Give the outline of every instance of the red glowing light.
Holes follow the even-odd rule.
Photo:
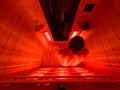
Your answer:
[[[74,31],[72,34],[71,38],[72,38],[78,34],[78,31]]]
[[[76,55],[72,54],[68,49],[62,49],[57,53],[56,57],[57,55],[57,59],[60,64],[60,65],[65,66],[75,66],[79,64],[83,61],[84,57],[82,54]]]
[[[44,34],[48,41],[51,41],[52,40],[48,32],[44,32]]]
[[[59,64],[63,66],[76,66],[80,64],[85,58],[86,56],[89,52],[86,48],[82,49],[79,53],[75,54],[74,54],[67,48],[61,48],[61,50],[60,48],[58,52],[57,50],[55,57],[56,56],[57,59]]]
[[[67,67],[61,67],[59,68],[47,68],[49,69],[45,68],[46,69],[42,68],[44,69],[39,69],[36,71],[30,73],[32,74],[29,74],[28,78],[25,78],[25,80],[40,80],[38,79],[42,80],[46,80],[44,79],[48,78],[48,80],[53,80],[51,79],[56,80],[73,80],[77,79],[78,80],[77,76],[81,76],[81,78],[86,79],[101,79],[99,78],[98,77],[98,76],[100,74],[95,73],[90,71],[85,68],[73,67],[65,68]],[[45,73],[43,73],[43,70],[48,71]],[[97,76],[96,78],[95,76],[96,76]]]
[[[58,76],[66,76],[66,74],[64,73],[59,73]]]
[[[34,73],[30,74],[30,76],[43,76],[45,74],[39,73]]]
[[[83,76],[95,76],[95,74],[91,72],[84,72],[80,75]]]

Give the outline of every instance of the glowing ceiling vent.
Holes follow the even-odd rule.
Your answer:
[[[75,37],[78,33],[78,31],[73,31],[71,38]]]
[[[48,41],[52,41],[52,40],[48,32],[46,32],[48,31],[44,32],[45,37]]]

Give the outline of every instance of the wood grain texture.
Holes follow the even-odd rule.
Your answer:
[[[35,19],[39,19],[41,23],[45,25],[43,32],[45,30],[49,31],[49,27],[48,26],[41,8],[39,5],[38,0],[18,0],[5,0],[0,0],[0,76],[11,75],[13,76],[21,72],[28,70],[28,71],[35,68],[42,67],[56,67],[60,66],[55,56],[55,52],[61,48],[64,48],[64,44],[66,43],[61,42],[57,44],[52,44],[47,42],[41,31],[37,33],[34,32],[33,20]],[[85,60],[84,60],[86,67],[97,72],[108,74],[108,73],[112,75],[116,78],[120,78],[120,24],[119,26],[120,20],[120,1],[118,0],[81,0],[74,22],[73,26],[72,31],[76,30],[80,30],[81,33],[79,33],[85,40],[86,44],[86,48],[88,48],[89,52],[89,53]],[[94,3],[96,4],[94,10],[90,13],[85,13],[84,14],[83,9],[86,3]],[[78,27],[78,23],[82,21],[89,21],[90,23],[90,27],[88,31],[83,31]]]
[[[5,0],[1,2],[0,9],[0,76],[4,76],[7,74],[9,75],[15,73],[14,75],[20,72],[27,70],[33,69],[39,67],[40,67],[41,61],[41,55],[44,51],[44,47],[41,43],[41,42],[37,40],[36,35],[34,31],[32,18],[22,5],[16,0],[8,1],[10,0]]]
[[[86,39],[86,48],[87,46],[90,52],[87,58],[86,59],[86,66],[97,71],[105,73],[105,74],[109,72],[111,74],[116,78],[120,78],[119,75],[120,77],[120,24],[119,26],[120,20],[120,14],[119,16],[120,10],[119,12],[120,6],[119,7],[118,2],[120,5],[120,2],[119,2],[112,0],[106,0],[101,3],[94,12],[89,20],[91,21],[91,26],[90,30],[83,35],[84,37],[87,33],[88,34]]]

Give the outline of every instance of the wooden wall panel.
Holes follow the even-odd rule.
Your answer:
[[[40,67],[41,65],[41,57],[45,50],[43,44],[41,44],[42,42],[37,39],[34,30],[33,26],[33,22],[31,18],[24,7],[18,2],[20,1],[14,0],[2,0],[4,1],[0,1],[0,75],[2,79],[4,77],[2,76],[10,75],[8,76],[13,75],[13,76],[15,75],[19,72],[22,72],[26,70],[29,70]]]
[[[120,77],[120,24],[119,26],[120,20],[120,5],[119,7],[120,3],[118,0],[118,2],[113,0],[104,0],[94,12],[90,20],[91,22],[91,26],[90,30],[87,31],[88,37],[84,40],[86,40],[86,46],[89,50],[90,52],[87,58],[86,59],[86,66],[100,72],[106,73],[104,74],[108,73],[112,74],[116,78],[120,78],[119,75]]]

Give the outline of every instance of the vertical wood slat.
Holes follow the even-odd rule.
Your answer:
[[[32,69],[39,67],[40,67],[41,59],[42,58],[40,58],[43,53],[42,51],[44,51],[44,47],[40,44],[37,43],[41,43],[36,39],[34,32],[34,29],[32,25],[32,19],[29,15],[25,9],[18,1],[14,0],[10,1],[8,0],[4,0],[1,5],[2,5],[0,9],[0,76],[3,76],[7,77],[6,74],[10,75],[11,74],[14,76],[18,72],[19,72]],[[14,72],[15,74],[13,74]],[[0,77],[1,78],[3,77]]]
[[[91,23],[93,26],[93,30],[95,30],[89,37],[88,39],[87,37],[86,43],[91,52],[91,53],[90,57],[88,54],[88,58],[91,58],[91,61],[90,60],[86,60],[86,65],[88,64],[89,67],[89,62],[94,62],[89,68],[93,68],[93,66],[95,70],[100,70],[103,68],[101,67],[108,69],[109,72],[116,78],[120,78],[120,60],[120,38],[119,40],[120,34],[120,24],[119,26],[120,20],[120,15],[118,15],[120,7],[118,4],[119,3],[120,5],[120,2],[117,2],[113,0],[106,0],[108,1],[103,1],[103,2],[100,6],[97,11],[95,11],[91,19],[92,23]],[[91,43],[93,44],[92,48],[89,48],[89,44]],[[94,58],[97,58],[101,57],[101,59],[98,60]],[[100,60],[100,62],[104,62],[100,64],[99,61]],[[116,5],[117,3],[117,7]],[[98,57],[95,57],[96,56]],[[100,69],[97,69],[98,68]]]

